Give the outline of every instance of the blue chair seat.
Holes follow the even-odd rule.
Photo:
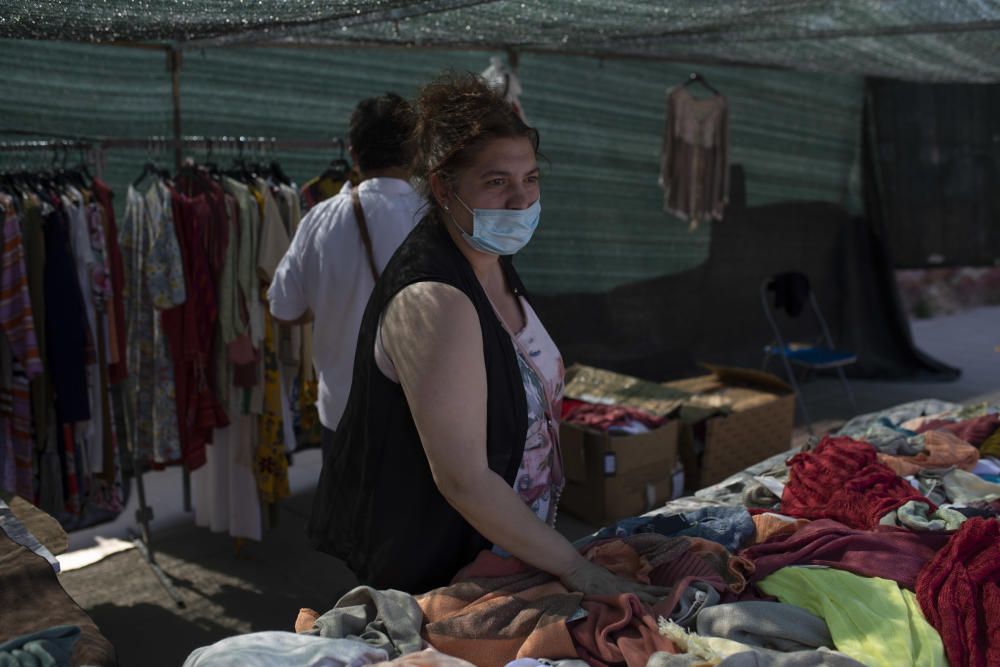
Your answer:
[[[767,354],[786,357],[790,362],[813,368],[834,368],[851,364],[857,362],[857,355],[849,352],[840,351],[821,346],[804,347],[798,346],[782,346],[770,345],[765,348]]]
[[[814,433],[804,397],[800,389],[793,365],[810,370],[834,370],[839,377],[855,413],[858,411],[853,392],[847,380],[844,367],[857,362],[857,357],[854,353],[835,349],[835,343],[820,309],[815,295],[805,274],[792,271],[777,274],[764,279],[760,285],[759,294],[763,310],[774,335],[772,342],[764,347],[765,353],[762,367],[765,371],[772,357],[780,357],[789,381],[793,388],[809,433]],[[774,311],[782,311],[787,318],[797,319],[806,305],[810,306],[823,338],[787,342],[782,335]],[[769,297],[769,291],[774,295],[773,308]]]

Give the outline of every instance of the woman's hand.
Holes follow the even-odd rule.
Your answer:
[[[586,596],[615,595],[623,593],[635,593],[641,601],[652,606],[671,593],[671,588],[643,584],[617,576],[605,568],[580,556],[560,578],[561,582],[571,591],[582,592]]]

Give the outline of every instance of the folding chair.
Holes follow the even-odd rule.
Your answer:
[[[772,357],[781,357],[787,376],[795,391],[808,431],[812,435],[812,426],[804,398],[793,370],[793,365],[806,369],[806,373],[813,370],[836,370],[855,414],[857,407],[854,394],[844,372],[844,367],[857,362],[857,354],[836,349],[826,321],[821,312],[807,276],[798,272],[786,272],[769,277],[762,282],[760,289],[761,302],[775,337],[771,344],[765,346],[762,368],[766,370]],[[810,305],[821,328],[821,334],[815,343],[786,343],[778,326],[774,311],[782,311],[791,318],[796,318],[803,313],[805,303]],[[774,303],[773,310],[767,292],[774,292]]]

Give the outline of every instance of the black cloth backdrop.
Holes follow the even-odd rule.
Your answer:
[[[880,240],[866,220],[849,216],[845,209],[834,204],[797,202],[746,208],[741,168],[734,167],[731,203],[723,222],[713,223],[709,258],[695,269],[618,287],[608,292],[533,296],[533,303],[568,363],[584,363],[657,381],[697,374],[699,360],[759,369],[763,358],[763,346],[773,338],[761,304],[759,289],[765,277],[785,271],[801,271],[808,276],[838,347],[857,352],[860,361],[849,370],[853,376],[904,379],[918,376],[945,380],[959,377],[959,371],[934,360],[915,347],[900,304],[892,269]],[[809,308],[796,321],[779,316],[779,324],[792,340],[815,336],[820,329]],[[781,375],[778,361],[770,369]]]
[[[930,266],[992,266],[1000,262],[1000,84],[932,84],[885,80],[867,81],[866,112],[869,169],[880,208],[869,212],[881,219],[896,268],[918,268]]]

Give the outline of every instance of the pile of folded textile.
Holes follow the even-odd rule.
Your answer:
[[[577,424],[598,430],[619,434],[634,434],[647,432],[663,425],[667,420],[639,409],[616,405],[609,405],[589,403],[573,399],[564,399],[561,421]]]
[[[323,615],[303,609],[292,632],[257,633],[235,637],[195,651],[185,664],[195,667],[240,663],[246,665],[285,664],[528,667],[537,665],[659,667],[701,665],[790,667],[884,665],[983,667],[1000,664],[1000,409],[989,406],[966,407],[934,401],[920,401],[852,420],[836,434],[758,464],[724,481],[643,516],[624,519],[577,543],[582,554],[620,575],[669,588],[672,594],[650,607],[631,594],[591,597],[568,591],[559,581],[516,560],[485,551],[447,586],[418,596],[363,587],[352,590]]]

